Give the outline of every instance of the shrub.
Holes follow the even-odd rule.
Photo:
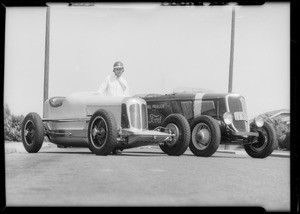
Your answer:
[[[285,149],[290,150],[290,132],[287,132],[284,139],[281,141],[279,147]]]
[[[22,122],[24,118],[24,116],[22,115],[15,115],[11,114],[11,112],[7,104],[5,104],[4,109],[4,136],[5,140],[10,141],[21,141],[21,132]]]

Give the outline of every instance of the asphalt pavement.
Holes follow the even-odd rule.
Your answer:
[[[189,149],[180,157],[171,157],[163,153],[158,146],[141,147],[125,150],[119,155],[97,156],[91,153],[88,148],[58,148],[53,144],[45,141],[39,153],[33,154],[26,153],[22,143],[8,142],[5,146],[5,168],[6,202],[8,207],[21,206],[202,206],[257,206],[262,207],[269,211],[286,211],[290,209],[290,178],[289,174],[290,166],[289,151],[276,151],[271,156],[264,159],[257,159],[249,157],[240,147],[230,146],[226,149],[221,145],[217,152],[211,157],[195,157]]]

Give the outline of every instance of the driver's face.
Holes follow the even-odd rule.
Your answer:
[[[121,76],[124,71],[124,68],[122,67],[117,67],[119,68],[114,68],[114,70],[113,70],[116,76],[119,77]]]

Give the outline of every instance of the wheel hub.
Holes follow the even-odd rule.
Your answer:
[[[33,123],[30,119],[25,125],[24,136],[25,136],[25,140],[26,144],[31,145],[33,143],[35,135],[35,132]]]
[[[206,129],[201,129],[200,131],[199,129],[196,135],[196,138],[197,142],[201,143],[199,144],[207,145],[209,143],[210,135],[209,131]]]
[[[259,138],[258,136],[257,142],[256,142],[252,144],[251,145],[251,146],[254,150],[258,152],[263,150],[266,147],[268,142],[268,138],[267,133],[260,130],[258,131],[259,135]]]
[[[106,132],[104,128],[101,127],[99,131],[98,132],[98,133],[101,138],[105,136],[105,132]]]
[[[164,142],[169,146],[171,146],[175,145],[179,138],[179,129],[175,124],[171,123],[167,125],[166,128],[166,132],[171,133],[169,134],[173,134],[176,136],[171,137],[171,140],[169,141]]]
[[[98,117],[94,119],[92,126],[93,127],[90,134],[91,134],[92,138],[92,143],[96,146],[94,147],[99,147],[103,146],[106,140],[106,134],[107,126],[103,118],[102,117]]]
[[[208,126],[204,123],[199,123],[193,128],[192,135],[192,142],[194,146],[201,150],[202,150],[206,149],[209,144],[210,144],[211,140],[211,132]]]

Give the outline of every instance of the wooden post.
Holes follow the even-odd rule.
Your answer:
[[[50,29],[50,8],[51,7],[47,6],[46,15],[46,25],[45,42],[45,54],[44,71],[44,88],[43,105],[43,116],[44,114],[44,102],[48,99],[49,81],[49,47],[50,43],[49,39]]]

